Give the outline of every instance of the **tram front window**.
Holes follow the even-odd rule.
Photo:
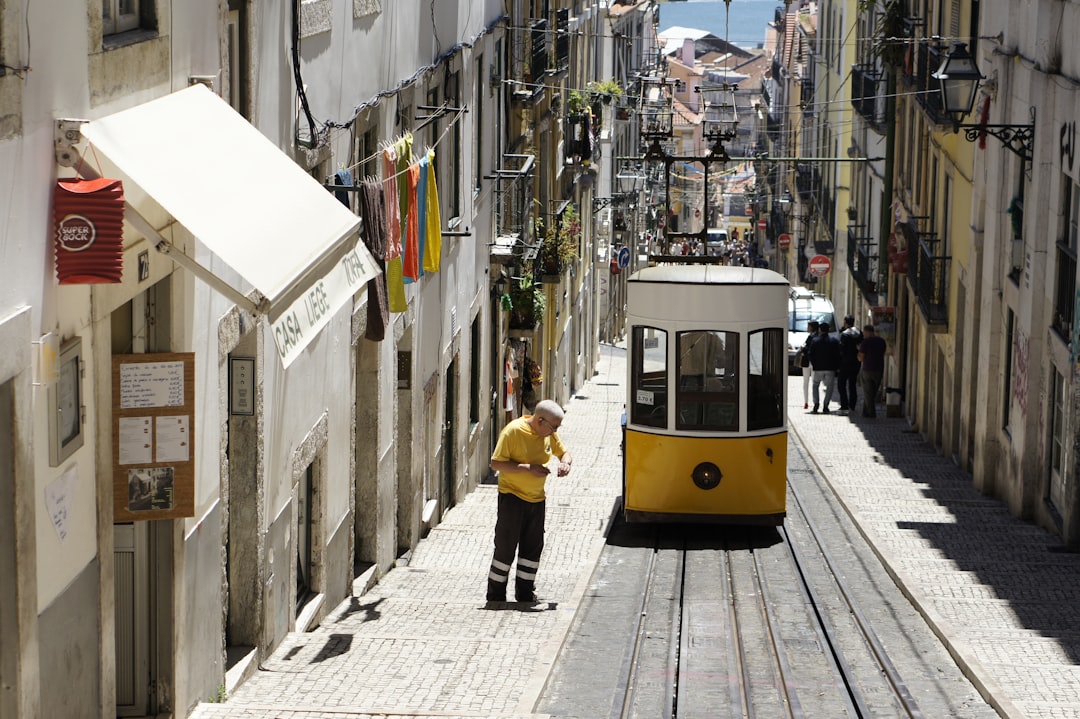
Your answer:
[[[667,332],[656,328],[640,326],[634,326],[632,332],[632,377],[630,423],[657,428],[667,428]]]
[[[738,333],[708,330],[680,332],[677,338],[678,378],[677,429],[691,429],[736,431],[739,423],[738,402],[739,389],[738,372]]]

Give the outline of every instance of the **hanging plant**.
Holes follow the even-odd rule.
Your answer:
[[[579,242],[582,230],[581,224],[575,207],[571,203],[564,211],[561,216],[553,226],[549,227],[542,233],[544,238],[541,245],[539,256],[543,274],[548,275],[560,274],[577,256]]]
[[[571,116],[575,116],[583,114],[589,110],[590,102],[585,94],[576,90],[571,90],[568,95],[565,106],[567,114]]]
[[[503,305],[510,313],[510,327],[517,329],[534,329],[543,319],[546,304],[544,294],[541,286],[535,284],[532,273],[525,270],[520,276],[511,280],[509,292],[504,295]]]
[[[899,68],[904,66],[906,54],[910,45],[902,40],[907,34],[905,19],[904,3],[900,0],[892,0],[885,3],[883,12],[877,16],[872,38],[872,52],[886,67]],[[859,9],[866,12],[876,4],[870,0],[862,0],[859,4]]]
[[[623,94],[623,88],[613,79],[601,81],[593,81],[588,83],[587,89],[594,102],[599,101],[605,104],[610,104],[613,99],[620,98]]]

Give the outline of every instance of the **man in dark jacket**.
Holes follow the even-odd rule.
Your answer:
[[[824,414],[830,414],[829,406],[835,386],[836,374],[841,362],[841,352],[839,340],[830,334],[830,325],[826,322],[822,322],[819,327],[819,333],[812,343],[810,350],[810,360],[813,370],[813,383],[812,388],[813,408],[810,413],[818,413],[820,405]],[[823,405],[819,404],[819,388],[823,382],[825,386],[824,400]]]
[[[857,401],[857,381],[860,368],[860,362],[858,358],[858,345],[863,340],[862,332],[856,327],[852,314],[844,317],[844,325],[840,333],[839,339],[841,350],[841,360],[837,375],[838,386],[841,412],[846,412],[855,408]]]

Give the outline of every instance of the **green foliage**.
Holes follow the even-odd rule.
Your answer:
[[[612,99],[618,98],[623,95],[623,88],[613,79],[601,81],[593,81],[588,83],[587,88],[591,100],[594,102],[598,100],[606,104],[610,103]]]
[[[532,272],[524,271],[521,276],[511,280],[509,291],[504,297],[508,298],[511,328],[532,329],[543,320],[546,304],[542,286],[535,284]],[[505,300],[502,306],[506,307],[507,302]]]
[[[568,114],[573,115],[583,114],[589,110],[590,104],[588,97],[583,93],[577,90],[571,90],[568,95],[566,103],[566,110]]]
[[[898,68],[903,66],[905,55],[907,51],[907,44],[900,39],[907,36],[907,28],[905,22],[905,12],[903,0],[886,0],[882,13],[878,14],[873,34],[873,54],[887,67]],[[865,11],[876,5],[875,0],[861,0],[859,6],[860,11]]]
[[[570,204],[552,226],[546,228],[542,234],[543,238],[540,250],[540,260],[544,274],[560,274],[564,268],[578,256],[578,245],[580,240],[582,229],[579,217],[574,205]]]

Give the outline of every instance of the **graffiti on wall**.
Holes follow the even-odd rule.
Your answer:
[[[1029,388],[1028,384],[1030,353],[1030,338],[1017,330],[1014,342],[1014,357],[1013,398],[1019,408],[1022,415],[1026,415]]]
[[[1060,156],[1063,168],[1067,172],[1071,174],[1073,169],[1075,156],[1076,142],[1076,123],[1072,121],[1062,123],[1059,132],[1059,136]]]

